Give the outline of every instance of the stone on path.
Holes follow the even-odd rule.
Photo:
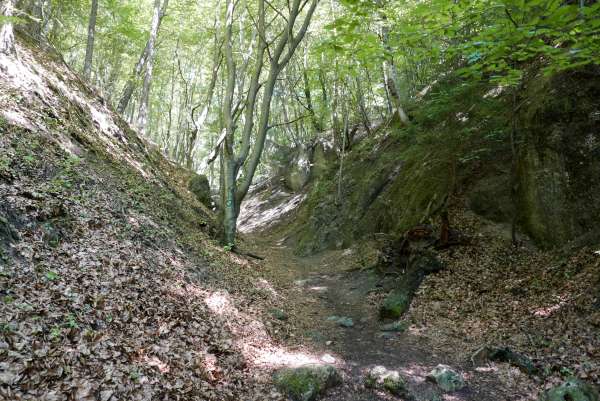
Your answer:
[[[365,387],[381,390],[384,390],[394,395],[406,395],[407,391],[407,387],[404,378],[400,375],[398,371],[393,370],[389,370],[382,366],[375,366],[367,372],[365,379]]]
[[[340,326],[348,328],[353,327],[354,325],[353,319],[349,317],[331,316],[327,318],[327,321],[334,322]]]
[[[443,391],[447,392],[451,392],[459,390],[465,387],[465,383],[461,375],[446,365],[440,365],[435,368],[427,375],[427,379],[436,383]]]
[[[381,327],[381,331],[388,332],[403,332],[407,330],[409,326],[409,323],[404,321],[399,321],[387,324],[386,324]]]
[[[275,319],[283,321],[288,319],[288,316],[283,310],[274,308],[270,310],[271,314]]]
[[[600,401],[600,395],[595,387],[576,378],[570,378],[565,382],[557,386],[546,391],[540,396],[539,401]]]
[[[278,371],[274,374],[274,382],[277,388],[288,396],[292,401],[312,401],[316,400],[318,396],[324,394],[326,390],[342,383],[342,379],[335,366],[327,365],[310,364],[295,368],[285,368]]]

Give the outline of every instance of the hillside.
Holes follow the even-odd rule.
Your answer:
[[[209,234],[214,227],[211,213],[187,191],[188,175],[164,158],[156,147],[141,138],[59,59],[22,41],[18,43],[18,58],[0,57],[0,199],[0,321],[0,400],[141,400],[160,399],[217,400],[262,399],[272,391],[261,382],[286,351],[272,342],[269,334],[270,318],[265,309],[281,302],[268,292],[247,260],[226,253]]]

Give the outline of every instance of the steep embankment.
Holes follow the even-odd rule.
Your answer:
[[[17,47],[18,57],[0,57],[0,400],[227,400],[280,398],[270,385],[270,370],[294,360],[295,355],[271,341],[272,318],[264,311],[283,302],[248,262],[226,252],[208,236],[214,225],[208,210],[187,191],[188,174],[175,168],[155,147],[140,139],[114,112],[57,57],[21,42]]]

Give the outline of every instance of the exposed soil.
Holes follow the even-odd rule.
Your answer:
[[[272,232],[262,232],[249,238],[254,251],[265,257],[264,274],[284,291],[285,304],[290,306],[289,335],[287,342],[299,344],[309,344],[322,355],[322,361],[336,364],[345,372],[346,378],[343,385],[328,392],[324,400],[338,401],[381,400],[398,399],[389,394],[368,389],[363,384],[366,370],[378,364],[392,370],[397,370],[406,377],[412,394],[416,400],[444,399],[449,400],[521,400],[532,399],[531,395],[523,394],[519,389],[506,387],[492,368],[477,369],[470,364],[467,357],[458,359],[452,350],[435,347],[413,324],[403,333],[381,331],[384,322],[378,318],[378,304],[385,291],[385,279],[380,277],[371,269],[361,269],[357,264],[357,251],[352,249],[327,251],[313,256],[301,257],[294,254],[292,247]],[[427,374],[438,364],[450,365],[468,379],[468,387],[458,392],[444,395],[430,382],[426,380]],[[350,317],[354,323],[354,327],[343,327],[326,319],[331,316]]]

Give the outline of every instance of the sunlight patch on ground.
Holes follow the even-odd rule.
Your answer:
[[[556,304],[549,306],[537,308],[532,311],[533,315],[537,317],[542,317],[544,318],[549,317],[560,309],[567,304],[568,298],[566,295],[558,296],[558,301]]]
[[[279,295],[275,289],[273,287],[267,280],[263,279],[259,279],[256,284],[257,288],[267,291],[272,295],[277,298]]]
[[[168,373],[170,370],[169,366],[164,362],[159,359],[158,357],[154,356],[145,356],[144,358],[144,362],[149,366],[154,367],[159,370],[160,373]]]
[[[296,367],[308,364],[321,364],[323,363],[320,357],[304,352],[295,352],[286,350],[282,347],[270,346],[270,347],[260,350],[261,352],[255,356],[254,361],[255,364],[273,368],[284,367]]]
[[[228,294],[221,292],[216,292],[206,296],[205,301],[206,304],[211,311],[217,315],[230,314],[234,312],[234,308],[230,302]]]
[[[413,364],[399,370],[400,373],[407,377],[409,377],[416,383],[422,383],[426,381],[426,377],[428,373],[429,373],[431,369],[421,365]]]
[[[248,364],[273,369],[280,367],[295,367],[307,364],[320,364],[336,359],[329,354],[319,355],[301,350],[290,350],[282,346],[275,344],[263,323],[255,319],[250,318],[236,307],[230,295],[224,291],[217,291],[213,292],[205,290],[193,285],[171,285],[170,292],[176,294],[187,297],[191,296],[201,298],[212,313],[225,319],[224,323],[233,335],[233,347],[239,350]],[[262,280],[265,288],[272,287],[266,280]]]

